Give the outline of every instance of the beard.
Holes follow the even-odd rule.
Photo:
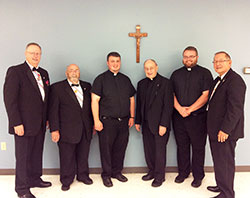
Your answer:
[[[184,66],[188,68],[191,68],[197,65],[197,58],[196,60],[191,63],[192,64],[187,64],[183,61]]]
[[[78,77],[69,77],[69,79],[71,82],[78,83],[79,79]]]

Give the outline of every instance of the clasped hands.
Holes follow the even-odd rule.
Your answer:
[[[178,111],[181,115],[182,117],[186,117],[190,115],[192,111],[190,107],[184,107],[186,106],[182,107],[182,105],[178,110]]]

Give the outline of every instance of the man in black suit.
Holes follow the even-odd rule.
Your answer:
[[[170,81],[166,78],[157,73],[158,69],[157,63],[154,60],[150,59],[145,61],[144,66],[144,70],[147,77],[138,82],[137,88],[136,109],[136,113],[135,126],[137,131],[140,131],[142,125],[142,130],[144,149],[146,162],[149,170],[147,174],[142,177],[143,180],[146,181],[153,179],[152,186],[155,187],[161,186],[165,179],[166,155],[166,145],[168,141],[170,129],[172,112],[173,108],[173,93]]]
[[[246,86],[241,76],[231,69],[232,62],[230,56],[225,52],[221,51],[216,53],[214,57],[214,69],[219,75],[219,77],[215,79],[210,90],[209,101],[207,108],[208,112],[207,117],[207,127],[214,166],[215,176],[217,186],[208,186],[208,190],[221,193],[215,198],[234,198],[235,194],[233,188],[234,184],[235,162],[235,149],[238,138],[244,138],[244,105]]]
[[[39,64],[41,56],[41,47],[36,43],[29,43],[26,47],[25,55],[26,61],[19,65],[10,67],[7,72],[4,87],[4,101],[9,121],[9,133],[14,135],[15,139],[16,170],[15,186],[15,190],[20,198],[34,198],[35,196],[30,192],[30,188],[35,187],[47,187],[51,186],[51,182],[46,182],[41,179],[42,173],[42,159],[44,139],[46,129],[47,113],[47,105],[49,89],[49,77],[47,71],[38,66]]]
[[[93,129],[93,121],[91,109],[91,96],[90,94],[91,84],[80,80],[80,70],[78,66],[74,64],[72,64],[67,67],[66,73],[67,79],[56,83],[51,86],[49,109],[49,117],[50,129],[52,137],[52,141],[58,142],[60,161],[60,180],[62,184],[62,190],[64,191],[69,190],[70,186],[74,179],[75,175],[77,175],[77,180],[82,182],[85,184],[92,184],[93,182],[89,175],[88,158]]]

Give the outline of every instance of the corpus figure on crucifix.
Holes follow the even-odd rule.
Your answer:
[[[136,41],[136,62],[139,63],[140,61],[140,41],[141,37],[147,37],[148,34],[146,33],[141,33],[140,31],[140,27],[141,29],[140,25],[137,25],[136,28],[136,32],[134,33],[129,33],[130,38],[131,37],[135,37]]]

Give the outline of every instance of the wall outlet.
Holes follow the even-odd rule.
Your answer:
[[[4,150],[5,152],[6,148],[6,142],[1,142],[1,150]]]

